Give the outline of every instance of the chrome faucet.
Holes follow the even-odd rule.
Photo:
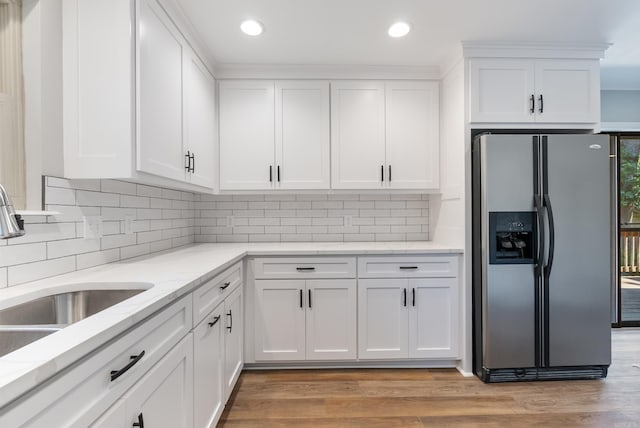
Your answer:
[[[8,194],[2,185],[0,185],[0,239],[7,239],[21,236],[25,234],[24,227],[24,222],[18,214],[16,214],[11,200]]]

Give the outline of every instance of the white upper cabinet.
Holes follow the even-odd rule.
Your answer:
[[[336,189],[430,189],[438,187],[439,139],[439,95],[437,82],[363,82],[343,81],[332,83],[331,115],[332,137],[332,187]]]
[[[182,96],[184,40],[167,15],[155,0],[144,0],[139,2],[138,61],[137,99],[138,133],[138,146],[137,167],[141,171],[178,180],[185,180],[185,164],[182,151]]]
[[[215,89],[213,78],[186,40],[186,34],[181,31],[157,0],[121,1],[95,0],[63,0],[63,101],[64,175],[68,178],[117,178],[194,190],[214,189],[215,170]]]
[[[329,189],[329,82],[312,81],[222,81],[220,87],[220,190],[303,189]]]
[[[386,100],[386,147],[387,181],[390,188],[407,189],[425,189],[438,187],[439,171],[439,152],[438,148],[439,134],[438,120],[439,112],[439,93],[438,82],[387,82],[385,86]]]
[[[268,189],[272,186],[274,175],[274,86],[271,81],[223,81],[219,83],[220,185],[220,190],[247,190]]]
[[[331,83],[331,136],[332,158],[332,187],[336,189],[378,189],[383,187],[384,182],[385,144],[385,91],[383,82],[361,82],[345,81]]]
[[[191,52],[185,62],[185,73],[184,100],[185,112],[184,147],[188,151],[182,154],[191,156],[191,173],[188,177],[191,183],[210,188],[215,188],[216,170],[215,144],[216,138],[216,130],[215,81],[205,66],[196,55]]]
[[[599,123],[600,108],[599,85],[599,60],[573,60],[551,59],[542,60],[524,59],[493,59],[470,59],[469,64],[469,115],[470,123],[539,123],[543,124],[580,123]]]
[[[278,81],[275,85],[275,125],[276,187],[283,189],[329,189],[330,185],[329,83],[325,81]]]

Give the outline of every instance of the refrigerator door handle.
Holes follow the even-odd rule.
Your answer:
[[[548,214],[549,230],[549,247],[546,265],[545,264],[544,271],[545,277],[548,278],[552,268],[554,258],[555,236],[553,213],[549,195],[545,193],[543,202]]]
[[[541,196],[535,195],[534,198],[534,205],[536,212],[538,232],[538,252],[536,262],[536,268],[537,276],[541,274],[543,265],[544,253],[544,227],[543,204]]]

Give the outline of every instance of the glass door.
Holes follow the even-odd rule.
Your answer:
[[[621,135],[617,137],[618,178],[617,182],[618,188],[619,239],[619,270],[617,296],[617,322],[619,326],[640,326],[640,135]]]

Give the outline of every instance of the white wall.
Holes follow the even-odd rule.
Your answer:
[[[601,122],[631,122],[640,123],[640,90],[601,90]]]

